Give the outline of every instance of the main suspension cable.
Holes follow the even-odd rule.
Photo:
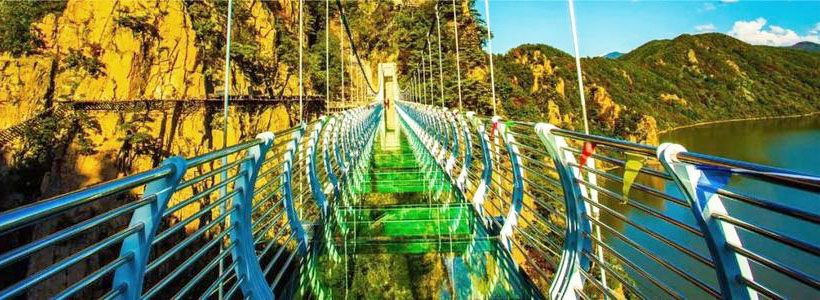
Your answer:
[[[354,56],[359,66],[360,70],[364,76],[367,83],[367,88],[374,94],[378,93],[373,88],[369,78],[366,75],[366,73],[358,53],[346,18],[342,4],[340,0],[335,0],[338,6],[340,11],[340,15],[344,29],[347,34],[348,39],[350,43],[351,50],[354,54]]]

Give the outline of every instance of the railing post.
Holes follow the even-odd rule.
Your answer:
[[[499,135],[502,135],[508,154],[513,174],[513,189],[512,193],[511,206],[500,233],[503,241],[507,250],[512,251],[512,239],[514,227],[517,226],[519,215],[523,205],[523,175],[522,165],[519,157],[520,153],[518,147],[514,144],[515,140],[513,136],[508,131],[505,124],[500,124]]]
[[[437,156],[437,160],[440,166],[445,167],[445,162],[444,158],[446,157],[448,142],[448,137],[449,131],[448,123],[446,119],[446,115],[447,109],[445,108],[443,109],[434,109],[434,115],[437,121],[437,125],[436,132],[439,139],[442,145],[440,150]]]
[[[464,136],[465,146],[465,156],[461,171],[456,182],[459,187],[463,192],[466,187],[467,179],[467,175],[472,165],[472,140],[469,127],[465,121],[463,116],[459,116],[458,121],[462,128]],[[470,112],[468,115],[472,113]]]
[[[329,140],[330,140],[336,137],[334,124],[337,119],[331,116],[326,126],[325,133],[326,137],[322,140],[323,146],[323,153],[325,170],[332,187],[334,195],[334,199],[341,199],[341,192],[339,186],[338,179],[333,171],[331,160],[331,155],[329,152]]]
[[[585,206],[584,197],[586,197],[586,191],[580,187],[576,180],[580,177],[580,172],[574,172],[569,163],[574,163],[575,159],[571,153],[566,153],[562,148],[567,147],[566,140],[551,133],[555,126],[543,123],[538,123],[535,128],[537,134],[547,150],[555,164],[563,190],[566,209],[566,223],[565,239],[560,262],[549,292],[551,299],[578,299],[579,296],[576,291],[582,289],[584,281],[579,269],[590,270],[590,260],[583,255],[584,251],[590,252],[591,246],[591,241],[587,235],[592,234],[591,226]]]
[[[477,127],[477,131],[482,152],[483,168],[479,183],[473,195],[472,203],[482,220],[486,222],[484,212],[484,202],[487,191],[490,187],[492,180],[492,171],[493,167],[492,160],[492,153],[489,147],[489,142],[490,142],[483,124],[474,117],[474,112],[468,112],[467,117],[474,127]]]
[[[155,197],[154,200],[134,210],[128,227],[132,227],[143,224],[143,230],[130,235],[123,240],[119,256],[133,255],[133,259],[116,269],[112,284],[112,290],[120,289],[124,299],[139,299],[142,293],[145,271],[156,232],[159,227],[165,210],[169,201],[187,170],[187,162],[181,157],[175,156],[167,159],[161,165],[170,166],[174,169],[169,175],[162,179],[154,181],[146,186],[143,197]]]
[[[295,208],[292,181],[293,174],[295,153],[299,150],[298,146],[301,140],[304,128],[300,124],[300,129],[293,133],[293,137],[284,154],[285,163],[284,164],[284,170],[282,178],[283,184],[284,204],[289,224],[294,233],[299,244],[298,250],[302,255],[306,255],[308,243],[307,234],[303,227]]]
[[[664,143],[658,147],[657,158],[669,172],[680,190],[690,204],[690,208],[703,234],[713,260],[721,290],[721,295],[728,299],[758,299],[757,293],[751,291],[744,285],[740,283],[739,278],[743,276],[753,278],[748,259],[735,253],[727,246],[727,242],[731,242],[737,245],[742,245],[738,235],[733,225],[722,222],[712,217],[713,213],[728,215],[725,207],[718,194],[712,194],[708,196],[703,193],[698,193],[698,182],[709,182],[703,172],[692,165],[680,162],[677,158],[678,153],[686,152],[685,148],[679,144]]]
[[[447,118],[445,111],[445,121],[451,124],[453,145],[449,157],[446,161],[445,168],[447,174],[452,177],[452,171],[456,162],[458,158],[459,150],[458,128],[457,124],[458,111],[454,109],[452,113],[453,119]]]
[[[274,299],[274,295],[267,284],[255,251],[254,239],[252,235],[252,222],[251,217],[253,205],[252,201],[255,193],[255,185],[259,170],[265,159],[267,152],[273,144],[274,134],[270,132],[265,132],[257,135],[257,139],[261,139],[263,143],[248,149],[247,156],[248,160],[241,164],[239,172],[240,176],[236,181],[234,189],[241,192],[236,193],[231,203],[234,209],[230,216],[232,227],[230,234],[231,244],[237,245],[231,249],[231,255],[237,263],[234,269],[243,295],[256,299]]]
[[[325,118],[323,115],[315,126],[312,132],[311,131],[306,157],[308,165],[308,176],[311,192],[319,207],[322,218],[325,219],[328,217],[329,209],[325,194],[319,181],[316,165],[317,152],[318,143],[323,126],[325,122]]]

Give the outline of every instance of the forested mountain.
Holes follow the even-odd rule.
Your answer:
[[[629,138],[655,123],[661,129],[703,121],[753,117],[779,116],[820,111],[820,54],[793,49],[751,45],[722,34],[711,33],[698,35],[683,35],[671,40],[651,41],[615,60],[599,57],[582,59],[586,96],[594,131]],[[555,119],[560,116],[563,125],[579,128],[579,106],[574,61],[570,55],[546,45],[523,45],[497,57],[502,97],[517,105],[506,105],[510,114],[520,115],[524,118]]]
[[[604,55],[603,56],[603,57],[612,59],[616,59],[624,55],[624,53],[618,52],[611,52]]]
[[[806,41],[803,41],[790,46],[790,48],[798,49],[813,52],[820,52],[820,44],[815,43]]]

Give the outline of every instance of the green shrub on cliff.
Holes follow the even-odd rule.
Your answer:
[[[37,49],[43,46],[43,42],[36,28],[32,28],[32,24],[40,19],[44,16],[50,13],[61,13],[65,8],[66,4],[65,0],[59,1],[0,1],[0,42],[0,53],[4,52],[8,52],[15,56],[29,54],[37,51]]]

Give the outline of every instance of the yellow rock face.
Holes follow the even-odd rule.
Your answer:
[[[628,140],[634,142],[651,145],[659,145],[657,123],[654,117],[643,115],[637,125],[637,127],[633,134],[627,137]]]
[[[693,49],[689,49],[687,53],[687,58],[689,63],[694,65],[698,64],[698,61],[695,53]]]
[[[620,117],[622,107],[613,101],[612,97],[609,94],[603,87],[593,84],[590,88],[590,94],[593,106],[598,109],[597,118],[606,125],[608,129],[614,128],[615,123]]]
[[[197,57],[199,52],[191,20],[183,1],[140,1],[132,0],[110,1],[69,0],[62,14],[46,16],[33,25],[41,34],[45,47],[36,55],[13,58],[7,55],[0,56],[0,110],[0,129],[18,124],[44,110],[47,87],[54,86],[54,101],[71,100],[199,99],[206,97],[202,64]],[[85,129],[97,153],[81,155],[74,144],[64,160],[72,166],[66,167],[77,176],[64,179],[72,183],[63,186],[72,189],[153,168],[158,161],[170,155],[192,157],[222,146],[221,122],[221,108],[208,112],[203,107],[150,111],[101,111],[87,112],[90,119],[99,124],[99,131]],[[289,127],[288,110],[280,105],[253,110],[232,108],[230,113],[228,141],[229,146],[263,131],[276,131]],[[276,33],[273,26],[275,16],[259,1],[240,3],[248,6],[253,18],[243,21],[257,32],[260,56],[273,57],[276,45],[271,42]],[[126,141],[127,130],[135,130],[150,137],[151,155],[139,154],[125,155],[135,146]],[[249,83],[234,64],[232,86],[234,93],[247,91]],[[99,63],[98,73],[71,61],[78,58]],[[286,95],[298,92],[296,80],[291,80],[293,88],[286,89]],[[286,16],[290,5],[283,5]]]
[[[181,1],[160,1],[156,3],[141,1],[88,1],[74,0],[68,2],[66,9],[58,20],[57,38],[55,43],[58,55],[66,57],[71,49],[78,50],[85,56],[99,59],[103,66],[102,76],[91,76],[82,70],[68,70],[57,76],[58,98],[87,99],[160,99],[204,97],[204,87],[199,66],[196,62],[197,51],[193,29]],[[138,18],[137,23],[145,25],[148,29],[140,30],[135,25],[127,26],[129,18]]]
[[[550,100],[547,104],[548,111],[547,114],[548,114],[547,119],[549,123],[559,127],[563,126],[562,125],[562,121],[561,117],[562,117],[558,106],[557,105],[554,101]]]
[[[567,97],[566,96],[565,93],[565,83],[563,79],[559,77],[555,87],[556,92],[563,98]]]
[[[469,70],[467,76],[468,79],[478,81],[483,81],[488,77],[487,73],[488,71],[483,68],[479,67],[476,67]]]
[[[29,118],[43,110],[44,104],[42,100],[47,91],[43,88],[49,85],[49,77],[52,59],[44,56],[34,56],[22,58],[13,58],[4,54],[0,59],[0,79],[0,130],[7,128]]]
[[[675,104],[683,106],[687,106],[688,102],[684,99],[675,94],[661,94],[660,97],[663,102],[669,104]]]

